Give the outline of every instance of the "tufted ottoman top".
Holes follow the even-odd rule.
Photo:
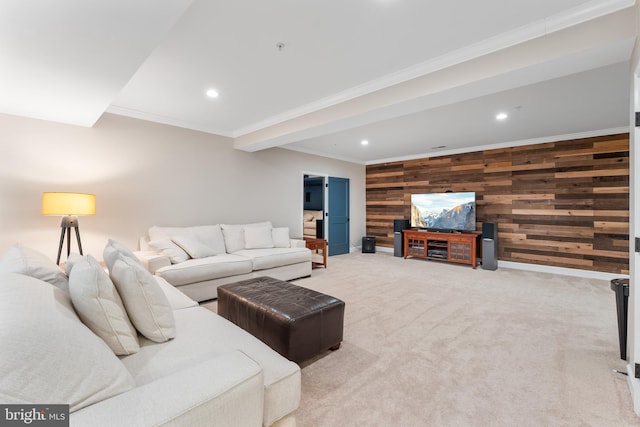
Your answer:
[[[246,330],[292,361],[300,362],[331,348],[339,348],[343,333],[344,302],[334,297],[309,289],[269,277],[260,277],[218,287],[218,314]]]

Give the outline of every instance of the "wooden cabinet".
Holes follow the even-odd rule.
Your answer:
[[[312,251],[312,266],[323,266],[325,269],[327,266],[327,240],[318,238],[303,237],[306,247]]]
[[[476,269],[478,255],[480,234],[479,232],[460,233],[445,233],[414,230],[404,230],[404,257],[417,257],[472,265]]]

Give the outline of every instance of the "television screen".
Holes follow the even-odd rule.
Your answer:
[[[434,230],[476,230],[476,206],[475,192],[452,192],[448,193],[411,194],[411,226],[415,228],[422,228]]]

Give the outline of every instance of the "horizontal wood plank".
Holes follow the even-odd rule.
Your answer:
[[[499,260],[596,270],[622,274],[629,271],[629,134],[619,134],[606,136],[570,140],[395,162],[367,166],[366,179],[367,234],[378,236],[377,245],[393,247],[393,219],[409,218],[412,193],[476,191],[477,228],[484,222],[498,223]]]

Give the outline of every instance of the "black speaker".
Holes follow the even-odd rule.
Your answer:
[[[406,229],[410,229],[410,222],[409,220],[401,219],[395,219],[394,222],[394,232],[401,232]]]
[[[482,225],[482,239],[487,238],[496,240],[498,239],[497,232],[497,227],[495,223],[485,222]]]
[[[365,236],[362,239],[362,253],[375,253],[375,249],[376,241],[375,237]]]
[[[485,270],[497,270],[498,244],[498,235],[497,224],[486,222],[482,224],[482,268]]]
[[[394,219],[394,256],[399,257],[404,257],[404,244],[403,235],[402,231],[410,228],[410,221],[403,219]]]

